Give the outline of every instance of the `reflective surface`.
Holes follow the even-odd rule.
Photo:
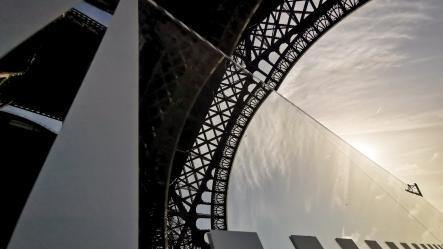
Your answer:
[[[443,83],[442,78],[443,52],[440,48],[443,40],[442,23],[443,0],[419,0],[415,1],[393,0],[374,0],[367,4],[324,35],[300,60],[287,76],[278,91],[282,95],[308,113],[345,140],[405,182],[418,184],[424,196],[439,210],[443,211],[443,109]]]
[[[236,156],[231,176],[228,198],[228,225],[230,230],[257,231],[265,248],[292,248],[288,236],[292,234],[317,236],[324,248],[339,248],[334,239],[338,237],[348,237],[353,239],[359,247],[365,248],[364,239],[387,241],[431,243],[443,240],[443,219],[440,213],[423,198],[403,191],[407,185],[391,175],[347,144],[278,94],[273,92],[259,110],[247,129]]]

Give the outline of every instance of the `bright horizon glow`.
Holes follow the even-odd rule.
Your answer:
[[[373,161],[377,161],[378,152],[377,148],[373,145],[369,143],[361,141],[349,141],[350,145],[359,151],[367,157]]]
[[[351,237],[359,248],[366,248],[364,240],[389,241],[387,240],[424,242],[442,240],[443,231],[440,225],[443,221],[441,214],[422,198],[406,192],[404,183],[387,171],[382,170],[368,158],[363,157],[359,151],[350,148],[350,145],[325,128],[279,95],[271,94],[251,121],[241,142],[233,164],[227,203],[229,229],[241,231],[257,231],[265,248],[288,249],[293,248],[287,237],[292,234],[316,236],[325,248],[339,249],[334,238]],[[376,143],[366,143],[363,136],[361,139],[354,138],[355,144],[368,154],[382,155],[386,145],[375,147]]]
[[[371,159],[406,183],[418,183],[425,197],[443,212],[443,156],[443,130],[443,86],[441,66],[443,62],[443,53],[441,49],[442,33],[434,31],[441,30],[443,23],[441,16],[443,9],[443,1],[433,0],[404,1],[400,0],[373,0],[348,17],[326,34],[313,45],[288,74],[278,92]]]

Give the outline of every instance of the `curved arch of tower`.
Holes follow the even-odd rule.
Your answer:
[[[278,88],[287,74],[302,55],[326,32],[345,17],[369,1],[367,0],[306,0],[301,1],[287,0],[272,4],[262,3],[243,32],[229,59],[222,60],[206,84],[211,85],[210,100],[206,99],[204,107],[200,106],[198,123],[190,118],[184,121],[182,131],[194,130],[192,134],[184,132],[178,135],[177,146],[175,146],[170,170],[165,187],[167,195],[160,198],[159,203],[164,202],[165,207],[160,204],[150,211],[152,217],[157,216],[156,225],[149,233],[151,238],[158,241],[152,245],[165,245],[174,248],[200,248],[208,246],[204,241],[204,234],[211,229],[227,230],[227,215],[226,204],[229,178],[233,161],[242,136],[249,122],[271,91]],[[202,94],[208,95],[207,91],[202,90]]]
[[[210,230],[227,230],[227,199],[229,179],[234,158],[241,139],[251,119],[273,90],[277,89],[301,56],[328,30],[370,0],[194,0],[191,7],[189,2],[172,0],[63,0],[57,1],[5,0],[1,9],[0,41],[0,136],[3,142],[0,147],[2,160],[15,167],[4,167],[0,180],[5,210],[1,217],[7,223],[0,237],[0,248],[27,248],[31,245],[40,245],[45,248],[208,248],[204,234]],[[35,230],[36,224],[47,224],[49,219],[59,222],[60,226],[50,225]]]

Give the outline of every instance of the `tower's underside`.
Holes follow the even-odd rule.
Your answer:
[[[13,145],[1,150],[13,159],[23,154],[16,137],[24,136],[22,141],[39,147],[36,157],[28,157],[32,169],[23,174],[26,179],[26,187],[20,190],[21,201],[11,204],[7,232],[3,232],[0,247],[7,244],[15,226],[24,235],[28,226],[41,216],[46,219],[52,215],[61,215],[68,204],[58,206],[57,198],[79,198],[70,192],[45,192],[47,180],[56,186],[95,186],[95,178],[59,168],[62,161],[75,158],[64,166],[79,170],[91,164],[91,175],[111,169],[119,173],[130,172],[121,179],[118,173],[108,175],[99,189],[108,189],[107,195],[89,202],[78,199],[71,214],[75,216],[76,209],[86,212],[102,207],[106,211],[98,215],[100,219],[118,220],[118,211],[110,203],[110,196],[118,195],[125,196],[127,202],[117,207],[130,210],[127,222],[121,225],[131,231],[133,218],[138,214],[139,248],[209,248],[203,236],[210,230],[227,230],[226,205],[230,172],[239,143],[248,124],[271,91],[278,88],[289,71],[303,54],[325,33],[338,22],[369,0],[248,0],[244,1],[228,0],[183,2],[168,0],[122,0],[118,3],[112,0],[89,0],[82,4],[92,6],[41,14],[58,17],[45,27],[37,26],[30,33],[28,25],[21,33],[3,26],[19,44],[3,43],[0,62],[0,125]],[[95,139],[111,138],[92,159],[90,152],[83,144],[95,145]],[[5,174],[2,189],[7,189],[10,182],[17,182],[22,176],[14,169]],[[26,202],[49,207],[47,212],[36,213],[25,206]],[[6,114],[5,108],[20,109],[20,118],[15,114]],[[95,15],[82,12],[82,8],[97,10]],[[53,125],[45,127],[30,115]],[[138,198],[134,197],[134,182],[138,182]],[[132,22],[136,11],[138,15],[138,29]],[[121,27],[129,27],[124,35],[118,36]],[[12,245],[17,247],[20,237],[12,238]],[[72,7],[73,2],[65,0],[64,5]],[[113,19],[108,23],[102,23],[104,17]],[[2,195],[9,199],[16,192]],[[41,196],[55,201],[40,201]],[[113,182],[118,182],[123,188],[114,187]],[[79,233],[77,241],[87,235]],[[7,20],[14,20],[13,16],[5,15]],[[138,55],[122,56],[137,51]],[[19,0],[25,7],[28,0]],[[43,18],[31,17],[43,23]],[[50,235],[40,231],[42,237]],[[119,137],[113,134],[126,134]]]
[[[272,90],[277,89],[290,69],[312,44],[335,24],[368,1],[265,1],[261,3],[251,2],[242,7],[238,4],[220,3],[222,7],[208,9],[233,9],[226,12],[243,14],[228,15],[233,19],[217,25],[224,27],[223,34],[238,34],[238,36],[215,36],[212,29],[206,30],[191,19],[198,15],[192,11],[181,13],[172,6],[158,2],[159,7],[148,4],[140,9],[140,24],[146,24],[146,15],[159,20],[165,18],[168,25],[148,24],[155,29],[141,30],[142,40],[148,40],[146,58],[152,58],[153,51],[164,51],[152,60],[144,61],[145,50],[141,53],[141,73],[145,73],[142,68],[155,68],[148,76],[140,75],[140,85],[146,95],[141,95],[141,165],[141,233],[150,235],[140,237],[142,244],[156,241],[152,246],[169,246],[175,248],[203,248],[208,246],[204,241],[204,234],[211,229],[227,229],[226,216],[226,200],[230,170],[240,140],[246,127],[254,114]],[[183,23],[161,14],[165,9]],[[152,37],[156,37],[155,42],[163,41],[161,45],[152,46]],[[244,23],[233,27],[230,23]],[[166,25],[168,33],[160,29]],[[204,23],[206,17],[202,17],[200,23]],[[197,32],[202,38],[196,37]]]

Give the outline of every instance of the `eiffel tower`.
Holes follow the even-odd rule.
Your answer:
[[[61,248],[94,248],[87,238],[92,231],[99,230],[94,241],[106,248],[210,248],[203,237],[210,230],[228,230],[226,218],[228,182],[234,157],[247,125],[270,93],[278,88],[290,70],[305,53],[319,38],[347,16],[365,4],[369,0],[221,0],[188,2],[167,0],[89,0],[81,2],[72,0],[3,0],[0,12],[2,19],[0,26],[0,115],[1,153],[3,169],[1,183],[4,210],[1,220],[6,222],[1,234],[0,248],[20,248],[23,241],[38,244],[43,240],[48,248],[59,248],[61,241],[72,241]],[[53,224],[49,229],[34,230],[41,222]],[[63,224],[64,230],[77,232],[60,234],[56,222]]]

